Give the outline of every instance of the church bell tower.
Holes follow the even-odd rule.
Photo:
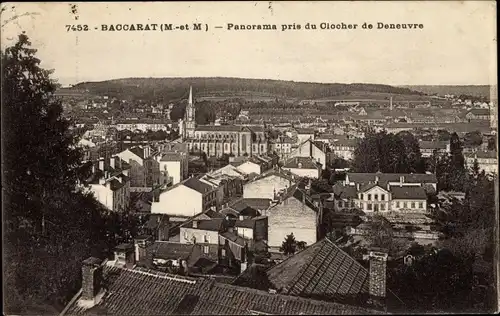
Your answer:
[[[185,116],[186,131],[187,137],[193,137],[196,125],[195,118],[195,106],[193,101],[192,90],[192,86],[190,86],[188,102],[186,109]]]

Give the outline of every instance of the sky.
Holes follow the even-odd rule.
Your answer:
[[[18,33],[26,32],[45,68],[54,69],[54,76],[63,85],[130,77],[231,77],[273,79],[331,83],[373,83],[397,85],[479,85],[496,83],[496,4],[492,1],[376,2],[240,2],[105,3],[45,3],[2,3],[1,28],[1,41],[2,49],[16,41]],[[133,23],[184,24],[203,23],[209,26],[208,31],[121,31],[109,32],[101,31],[102,24],[129,24]],[[227,31],[227,23],[240,24],[275,24],[279,30]],[[377,22],[388,23],[423,23],[424,29],[398,30],[377,29]],[[320,23],[341,24],[359,24],[355,30],[320,30]],[[88,32],[67,31],[66,25],[89,25]],[[281,30],[282,24],[301,24],[301,30]],[[315,30],[303,29],[307,22],[319,27]],[[360,28],[365,22],[375,26],[370,30]]]

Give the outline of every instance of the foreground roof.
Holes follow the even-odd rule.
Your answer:
[[[195,315],[199,314],[208,315],[246,315],[259,313],[281,315],[306,314],[310,315],[329,314],[376,314],[373,310],[339,304],[277,294],[273,294],[263,291],[226,284],[218,283],[213,280],[170,275],[170,274],[139,268],[129,269],[106,265],[103,270],[104,283],[106,287],[104,294],[94,307],[88,308],[80,301],[81,292],[77,294],[60,315],[88,315],[92,314],[119,315],[171,315],[188,314]]]

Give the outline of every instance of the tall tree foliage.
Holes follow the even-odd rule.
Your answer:
[[[50,72],[39,67],[40,60],[35,57],[36,50],[31,48],[27,36],[21,34],[17,43],[1,53],[2,78],[3,138],[4,160],[2,183],[4,203],[4,258],[5,262],[4,281],[8,286],[5,298],[5,308],[9,314],[17,313],[42,314],[49,312],[43,306],[61,306],[74,294],[80,285],[81,261],[90,255],[103,256],[117,243],[117,236],[130,237],[131,227],[124,229],[122,218],[108,215],[93,197],[78,190],[77,181],[87,175],[78,165],[82,154],[75,148],[76,138],[69,128],[71,123],[63,118],[61,103],[52,96],[57,85],[50,78]],[[109,227],[116,227],[117,231],[109,231]]]
[[[418,143],[411,134],[397,135],[391,134],[384,131],[376,133],[370,131],[363,140],[358,145],[354,153],[354,157],[352,165],[355,172],[360,172],[373,173],[379,171],[385,173],[399,173],[422,172],[423,166],[421,159]]]

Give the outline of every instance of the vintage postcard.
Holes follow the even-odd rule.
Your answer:
[[[265,315],[406,314],[498,313],[498,117],[496,5],[495,1],[314,1],[170,2],[61,2],[1,3],[1,7],[3,278],[5,315]]]

